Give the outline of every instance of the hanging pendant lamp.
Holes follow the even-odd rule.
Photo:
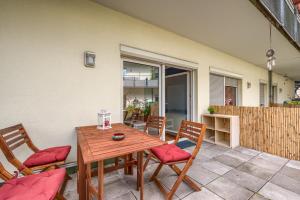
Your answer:
[[[270,47],[267,51],[266,53],[267,61],[267,67],[269,71],[272,71],[273,68],[276,64],[276,59],[275,55],[274,57],[275,53],[274,49],[272,49],[272,26],[270,22],[270,32],[269,37]]]

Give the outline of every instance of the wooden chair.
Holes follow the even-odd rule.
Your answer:
[[[150,115],[147,120],[146,125],[144,129],[144,132],[150,135],[155,136],[161,138],[162,135],[165,130],[166,117],[156,116],[152,116]],[[157,135],[150,134],[152,128],[159,132],[158,133]]]
[[[43,170],[56,168],[57,166],[65,163],[66,158],[70,152],[71,146],[66,146],[47,148],[49,149],[40,150],[33,144],[25,129],[22,124],[20,124],[5,128],[0,130],[0,147],[8,161],[14,166],[22,173],[26,175],[32,174],[33,170]],[[34,152],[34,153],[26,159],[23,163],[17,159],[13,152],[17,148],[25,144]]]
[[[55,199],[58,200],[66,200],[63,196],[63,190],[61,190],[66,174],[66,170],[63,168],[49,171],[38,174],[31,175],[19,178],[17,178],[5,170],[3,166],[0,161],[0,178],[6,182],[0,187],[0,200],[13,199],[49,200]]]
[[[151,149],[152,154],[150,155],[155,157],[160,163],[150,179],[150,181],[154,181],[159,188],[165,195],[167,200],[171,200],[174,194],[182,182],[183,181],[189,185],[193,189],[196,191],[200,191],[201,190],[197,184],[193,182],[191,178],[186,175],[202,145],[203,138],[205,134],[206,129],[206,125],[200,123],[192,122],[184,120],[181,124],[181,126],[176,137],[174,144],[167,144]],[[168,165],[178,176],[177,180],[170,191],[171,192],[167,192],[156,177],[159,173],[163,166],[164,165]],[[176,146],[180,138],[186,138],[195,142],[196,142],[196,146],[191,154],[183,150]],[[175,165],[181,163],[186,163],[182,170],[181,170]],[[147,160],[151,158],[148,157]]]
[[[166,121],[166,117],[156,116],[149,116],[147,120],[147,122],[145,128],[144,127],[144,132],[150,135],[155,136],[159,138],[161,138],[162,135],[165,130]],[[151,151],[145,151],[146,154],[148,154],[147,158],[144,164],[144,170],[145,170],[150,160],[154,158],[153,157]],[[158,131],[158,134],[156,135],[150,134],[148,133],[152,130],[149,129],[154,129]]]

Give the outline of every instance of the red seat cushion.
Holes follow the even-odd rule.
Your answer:
[[[174,144],[167,144],[157,147],[151,149],[151,151],[161,162],[165,164],[166,163],[180,161],[189,159],[191,156],[191,154],[181,149]]]
[[[16,178],[8,181],[4,183],[4,184],[0,189],[0,200],[52,200],[54,199],[64,180],[66,172],[67,171],[64,168],[53,170],[38,174],[26,176],[21,178]]]
[[[31,167],[49,164],[54,163],[54,162],[65,161],[70,151],[71,147],[72,146],[63,146],[59,147],[56,147],[45,149],[31,155],[23,164],[27,167]]]

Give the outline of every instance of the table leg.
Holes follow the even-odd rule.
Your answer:
[[[92,193],[91,195],[90,187],[92,186],[91,181],[91,165],[90,163],[86,165],[86,170],[87,176],[86,174],[87,193],[87,199],[90,200],[92,199]]]
[[[144,177],[143,160],[143,154],[144,152],[142,151],[140,152],[138,152],[137,155],[138,160],[138,164],[137,171],[140,172],[136,174],[138,174],[138,177],[137,177],[139,181],[138,182],[139,189],[140,193],[140,200],[143,200],[143,196],[144,190],[143,192],[144,186]]]
[[[104,164],[103,160],[99,161],[98,162],[98,200],[103,200],[104,198]]]
[[[77,182],[78,188],[77,188],[79,195],[79,200],[86,200],[87,198],[87,193],[86,176],[86,167],[83,161],[81,150],[79,146],[77,146],[77,152],[78,158],[77,156],[78,168],[78,184]]]
[[[133,175],[133,166],[132,165],[128,167],[128,173],[129,175]],[[129,161],[131,162],[133,159],[133,154],[129,154]]]

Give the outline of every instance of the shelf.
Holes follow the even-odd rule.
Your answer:
[[[230,147],[230,135],[229,133],[220,131],[216,131],[215,134],[215,140],[216,144],[217,144],[225,146]]]
[[[202,120],[204,124],[206,124],[208,129],[214,129],[215,125],[215,117],[211,116],[203,116]]]
[[[214,130],[217,130],[215,131],[225,132],[229,134],[230,134],[230,129],[228,129],[222,128],[224,129],[219,128]]]
[[[216,118],[215,121],[215,129],[221,131],[227,132],[230,133],[230,118]]]
[[[204,141],[223,146],[233,148],[239,146],[239,133],[240,129],[239,124],[239,118],[240,117],[231,115],[211,114],[203,114],[202,117],[202,122],[206,124],[207,125],[206,134],[204,138]]]
[[[212,143],[215,143],[215,132],[212,130],[207,129],[206,132],[204,140]]]

